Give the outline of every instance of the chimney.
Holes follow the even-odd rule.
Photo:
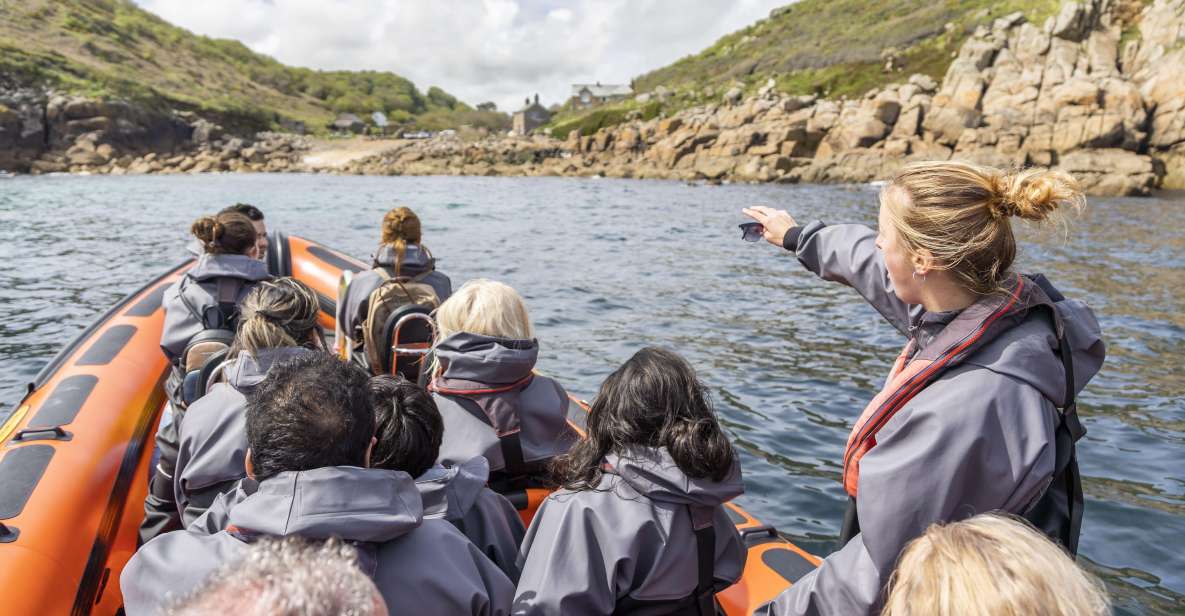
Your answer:
[[[538,105],[539,103],[539,95],[536,93],[534,97],[534,104]]]

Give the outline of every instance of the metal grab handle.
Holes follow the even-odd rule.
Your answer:
[[[406,325],[414,321],[422,321],[426,323],[430,333],[430,339],[435,341],[436,333],[435,321],[430,315],[421,313],[410,313],[400,318],[393,327],[391,346],[392,355],[390,363],[390,371],[392,375],[397,374],[398,356],[414,356],[422,359],[430,351],[431,343],[422,348],[402,347],[398,346],[400,330]]]
[[[54,440],[67,441],[72,440],[72,434],[64,429],[60,426],[52,426],[48,427],[28,427],[19,431],[12,437],[11,441],[16,442],[21,442],[33,440]],[[54,436],[29,437],[36,434],[51,434]]]

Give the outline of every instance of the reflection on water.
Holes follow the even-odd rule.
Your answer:
[[[846,288],[816,280],[781,250],[739,241],[740,206],[761,203],[788,208],[801,220],[875,222],[875,190],[862,187],[758,186],[691,187],[680,183],[567,179],[375,178],[258,175],[240,176],[15,179],[0,182],[0,384],[6,414],[41,365],[112,303],[181,258],[186,229],[191,219],[235,201],[252,201],[267,212],[269,223],[365,258],[373,251],[380,217],[393,202],[409,204],[424,218],[426,242],[456,283],[479,276],[504,280],[524,292],[542,340],[541,366],[575,392],[590,398],[602,378],[640,346],[661,343],[688,355],[714,392],[718,408],[742,453],[747,486],[745,505],[809,550],[824,553],[834,548],[844,509],[839,460],[851,421],[879,386],[901,342],[899,335]],[[1079,450],[1088,502],[1082,541],[1083,561],[1105,578],[1122,613],[1178,613],[1185,609],[1185,558],[1180,549],[1185,531],[1185,472],[1181,463],[1185,430],[1185,378],[1179,369],[1185,329],[1185,199],[1096,199],[1067,232],[1021,230],[1023,270],[1044,272],[1068,295],[1086,298],[1096,309],[1108,343],[1109,361],[1081,398],[1081,412],[1089,433]]]

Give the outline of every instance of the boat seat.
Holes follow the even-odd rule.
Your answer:
[[[426,365],[425,360],[431,348],[435,333],[435,324],[429,307],[417,304],[411,304],[400,307],[391,313],[384,324],[382,339],[391,342],[378,352],[384,365],[371,367],[374,374],[398,374],[413,382],[419,382],[421,373]]]

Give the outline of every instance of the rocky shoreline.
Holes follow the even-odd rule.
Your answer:
[[[217,125],[191,115],[146,112],[126,103],[91,101],[0,87],[0,168],[33,173],[67,172],[80,173],[325,172],[380,175],[549,175],[755,182],[854,183],[885,179],[904,163],[915,160],[958,159],[1004,167],[1043,166],[1067,170],[1080,180],[1088,193],[1098,195],[1144,195],[1161,188],[1185,188],[1185,0],[1155,0],[1138,15],[1139,38],[1124,36],[1123,1],[1064,2],[1061,12],[1039,27],[1017,12],[980,29],[963,44],[941,83],[919,74],[856,99],[840,100],[778,94],[771,83],[748,99],[735,87],[718,103],[647,121],[635,119],[584,137],[574,132],[565,141],[543,136],[466,139],[458,136],[391,143],[375,154],[328,166],[309,156],[314,140],[296,135],[263,132],[248,138],[225,135]]]

